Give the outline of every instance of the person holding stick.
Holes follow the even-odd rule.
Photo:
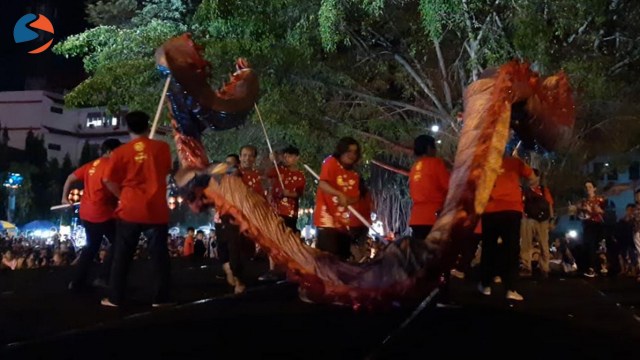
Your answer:
[[[101,300],[102,305],[116,307],[123,303],[126,281],[130,265],[137,246],[140,234],[144,231],[148,235],[152,266],[155,279],[155,290],[153,298],[153,307],[160,307],[170,305],[170,266],[167,242],[169,211],[166,201],[167,178],[171,171],[172,163],[170,148],[167,142],[149,139],[149,115],[140,111],[133,111],[126,115],[125,120],[132,140],[112,153],[111,161],[104,174],[104,182],[108,189],[120,199],[119,204],[115,212],[117,218],[116,225],[116,248],[110,283],[109,297]]]
[[[102,180],[105,170],[109,163],[111,153],[122,144],[117,138],[105,139],[101,146],[101,157],[81,166],[68,176],[65,182],[62,193],[61,204],[71,204],[68,197],[72,183],[80,181],[84,183],[84,190],[79,211],[79,215],[86,232],[87,243],[80,256],[74,278],[68,285],[69,290],[78,291],[86,290],[87,286],[86,281],[90,265],[95,258],[101,246],[104,237],[112,244],[98,277],[94,280],[94,285],[105,287],[108,282],[113,256],[115,237],[115,226],[114,213],[118,200],[106,187]]]
[[[350,216],[349,206],[357,203],[360,197],[360,176],[353,169],[361,157],[361,148],[358,142],[349,136],[339,139],[334,153],[324,160],[319,178],[319,184],[316,197],[316,202],[313,221],[317,229],[317,243],[316,248],[336,255],[346,261],[351,255],[350,249],[351,239],[349,234]]]

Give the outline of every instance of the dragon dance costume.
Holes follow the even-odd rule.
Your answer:
[[[450,185],[443,209],[427,238],[416,246],[405,239],[394,242],[379,252],[374,261],[364,264],[353,264],[342,261],[335,256],[304,245],[273,211],[265,199],[247,188],[237,176],[200,176],[191,181],[188,199],[193,208],[215,206],[219,214],[231,215],[244,233],[260,245],[275,262],[287,268],[289,277],[300,284],[300,292],[307,300],[369,308],[385,307],[397,303],[414,302],[439,285],[440,274],[453,266],[456,254],[452,254],[452,242],[463,242],[471,237],[479,215],[483,212],[499,171],[511,128],[524,142],[552,150],[568,138],[574,123],[575,113],[573,99],[567,77],[563,72],[542,80],[526,63],[512,61],[490,72],[467,87],[464,97],[463,127],[451,175]],[[181,167],[203,170],[210,164],[200,138],[205,129],[224,130],[242,125],[258,98],[259,88],[257,76],[244,59],[236,61],[237,71],[220,90],[215,91],[207,84],[209,65],[202,57],[200,49],[187,34],[166,41],[156,55],[159,70],[173,77],[168,92],[175,140]]]

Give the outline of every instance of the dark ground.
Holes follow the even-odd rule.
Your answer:
[[[640,284],[629,278],[552,278],[546,281],[527,280],[519,284],[526,301],[515,305],[504,300],[504,288],[496,286],[492,297],[484,297],[475,290],[475,282],[453,281],[453,298],[459,306],[454,308],[440,308],[430,305],[416,315],[405,327],[401,326],[415,309],[398,309],[375,313],[331,306],[308,304],[298,300],[295,285],[286,283],[254,286],[243,296],[233,296],[223,280],[215,277],[222,272],[219,265],[210,263],[208,268],[193,267],[190,262],[178,261],[173,263],[174,293],[179,305],[163,309],[152,309],[149,304],[150,297],[146,262],[139,261],[133,268],[129,306],[121,309],[106,308],[99,305],[100,293],[75,294],[65,290],[72,268],[7,271],[0,274],[0,359],[37,358],[72,359],[131,358],[134,354],[172,359],[200,358],[349,359],[377,358],[382,359],[433,359],[503,355],[518,359],[541,358],[620,358],[640,355],[640,324],[636,312],[640,305]],[[258,273],[267,268],[265,262],[257,262],[254,269]]]

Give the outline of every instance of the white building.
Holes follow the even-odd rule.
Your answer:
[[[70,109],[65,108],[62,95],[40,90],[36,91],[22,91],[0,92],[0,121],[2,128],[7,128],[9,136],[9,146],[18,149],[24,150],[27,133],[31,130],[37,136],[43,135],[49,159],[57,158],[61,163],[67,153],[75,166],[80,157],[85,142],[97,147],[107,138],[117,138],[123,142],[129,141],[129,137],[123,121],[123,115],[115,116],[107,115],[104,108],[92,108]]]

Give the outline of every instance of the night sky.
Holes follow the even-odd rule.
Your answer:
[[[53,45],[70,35],[81,32],[88,27],[85,19],[84,0],[2,0],[0,16],[0,91],[6,91],[25,90],[25,80],[29,78],[44,76],[47,82],[41,86],[37,86],[37,89],[61,92],[65,90],[69,90],[78,84],[84,76],[80,59],[66,59],[62,56],[54,55],[51,48],[40,54],[28,54],[27,52],[33,48],[33,44],[15,44],[13,37],[13,27],[19,18],[28,13],[41,13],[50,19],[54,27],[55,32]]]

